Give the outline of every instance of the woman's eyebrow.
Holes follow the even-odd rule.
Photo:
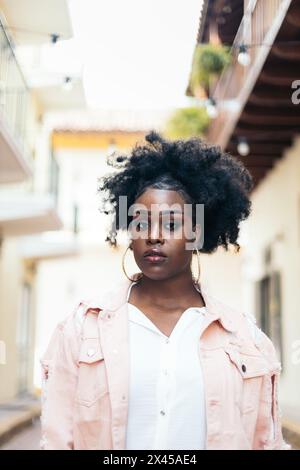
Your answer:
[[[160,214],[178,214],[182,215],[183,213],[183,211],[179,210],[175,210],[169,209],[171,210],[167,210],[159,211]],[[151,214],[151,210],[138,210],[132,215],[147,215]]]

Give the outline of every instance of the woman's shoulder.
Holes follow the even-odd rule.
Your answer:
[[[57,323],[53,331],[47,347],[41,358],[42,363],[46,363],[54,358],[62,349],[70,351],[75,359],[77,356],[83,332],[83,325],[87,312],[92,311],[98,314],[100,309],[91,308],[94,304],[91,299],[85,298],[80,298],[74,302],[69,312],[65,315],[64,319]]]
[[[129,286],[128,282],[121,278],[116,278],[113,284],[106,287],[101,292],[95,293],[92,292],[91,295],[78,297],[74,302],[71,310],[59,324],[58,327],[66,332],[74,333],[74,328],[79,334],[82,330],[84,321],[88,312],[99,314],[100,311],[108,309],[114,308],[123,302],[125,299]]]
[[[88,312],[98,314],[101,310],[94,298],[84,298],[84,297],[75,301],[72,309],[58,325],[58,327],[62,329],[66,335],[74,335],[75,332],[79,336],[82,331],[84,320]]]
[[[219,310],[223,312],[225,318],[229,319],[234,328],[236,335],[244,341],[249,341],[267,357],[273,364],[277,363],[280,369],[280,364],[278,360],[278,355],[275,347],[270,337],[258,326],[257,321],[254,315],[241,309],[233,307],[226,303],[210,295],[210,299]]]

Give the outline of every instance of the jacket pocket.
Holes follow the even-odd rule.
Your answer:
[[[258,410],[261,390],[263,379],[265,376],[270,374],[270,370],[269,365],[266,359],[259,351],[254,348],[250,347],[237,348],[228,346],[230,347],[225,347],[225,351],[232,365],[232,378],[235,382],[235,389],[237,393],[236,401],[240,409],[241,414],[244,415],[252,412],[256,413]]]
[[[249,379],[255,377],[263,376],[269,373],[269,368],[268,363],[265,358],[260,352],[253,349],[246,349],[248,348],[241,349],[225,347],[225,351],[229,357],[230,361],[232,362],[240,374],[243,379]]]
[[[105,362],[99,338],[87,338],[83,339],[78,359],[78,381],[75,401],[80,404],[88,407],[92,406],[95,402],[103,396],[108,393],[108,386]]]

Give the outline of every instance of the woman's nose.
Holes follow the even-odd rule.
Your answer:
[[[155,224],[151,224],[149,228],[148,238],[148,242],[152,244],[156,243],[158,242],[163,243],[164,240],[162,235],[162,231],[161,227],[159,223],[153,223]]]

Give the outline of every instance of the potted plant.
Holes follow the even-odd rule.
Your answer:
[[[221,74],[226,67],[230,64],[231,58],[230,49],[226,46],[219,44],[200,44],[196,46],[194,53],[190,83],[190,87],[194,95],[202,99],[205,95],[209,97],[209,91],[213,83]]]
[[[195,137],[199,137],[203,136],[209,125],[210,119],[208,115],[205,107],[189,107],[185,108],[180,108],[175,111],[170,117],[166,124],[165,129],[165,135],[171,139],[175,139]]]

